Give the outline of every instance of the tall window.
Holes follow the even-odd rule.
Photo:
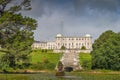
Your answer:
[[[78,44],[79,43],[76,43],[76,47]]]
[[[81,45],[81,43],[78,44]]]
[[[88,43],[87,43],[88,45],[90,44]]]

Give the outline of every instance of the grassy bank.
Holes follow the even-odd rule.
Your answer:
[[[84,69],[89,70],[91,69],[91,57],[90,53],[81,53],[79,54],[80,64]]]
[[[31,62],[32,64],[31,69],[40,70],[54,70],[56,66],[56,65],[62,56],[62,53],[55,53],[51,50],[34,50],[31,54]]]
[[[31,63],[30,67],[23,69],[18,69],[14,70],[10,69],[12,70],[9,69],[8,71],[13,72],[25,72],[27,69],[28,73],[30,70],[30,72],[41,71],[54,71],[56,66],[56,65],[62,56],[62,53],[55,53],[51,50],[33,50],[31,54],[30,53],[31,57]],[[87,72],[92,71],[91,68],[91,55],[88,53],[80,53],[79,55],[80,63],[84,70],[82,70]],[[95,70],[93,71],[101,72],[105,73],[111,71],[109,70]],[[2,71],[3,70],[0,71],[1,73]]]
[[[62,56],[62,54],[60,53],[53,53],[53,51],[49,50],[48,51],[44,50],[36,50],[32,52],[31,55],[32,58],[31,59],[32,64],[37,64],[38,66],[39,68],[39,66],[42,67],[42,66],[45,67],[47,66],[47,62],[48,63],[51,63],[49,64],[48,65],[52,65],[50,66],[48,66],[47,70],[48,68],[48,70],[51,69],[49,70],[54,70],[53,66],[54,68]],[[88,53],[80,53],[79,56],[80,61],[80,65],[85,69],[83,70],[91,70],[91,55]],[[44,69],[46,68],[40,68],[42,69],[38,68],[40,70]],[[49,68],[49,67],[53,67],[51,68],[53,69]],[[41,65],[38,65],[39,64]],[[44,64],[46,65],[43,65]]]
[[[42,50],[35,50],[37,51],[33,51],[31,54],[31,62],[33,63],[44,62],[44,60],[49,60],[47,61],[51,62],[55,64],[59,61],[62,56],[62,54],[60,53],[55,53],[50,50],[49,50],[46,52],[42,52]]]
[[[45,51],[47,50],[34,50],[31,54],[31,63],[34,64],[34,67],[39,70],[49,69],[47,70],[51,69],[49,70],[54,70],[55,67],[58,62],[62,56],[62,54],[60,53],[54,53],[53,51],[49,50]],[[79,56],[81,66],[86,70],[90,70],[91,68],[91,55],[88,53],[80,53]]]

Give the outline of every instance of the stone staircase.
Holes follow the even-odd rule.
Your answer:
[[[60,61],[61,61],[64,66],[64,68],[68,67],[72,67],[73,69],[73,71],[81,70],[82,68],[79,63],[79,53],[78,53],[74,50],[69,50],[65,52],[64,53]]]

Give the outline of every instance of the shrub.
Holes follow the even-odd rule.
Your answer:
[[[46,58],[44,58],[43,61],[43,63],[49,63],[49,60]]]
[[[91,61],[88,60],[84,60],[82,63],[82,67],[85,69],[91,69]]]
[[[64,46],[65,45],[61,46],[61,50],[65,50],[67,48]]]
[[[32,64],[30,68],[32,69],[39,70],[43,70],[44,68],[44,67],[43,63],[39,62],[38,63]]]
[[[87,47],[83,46],[82,45],[81,50],[86,50],[86,48]]]
[[[56,65],[57,64],[52,63],[48,62],[50,63],[45,64],[47,70],[54,70]]]

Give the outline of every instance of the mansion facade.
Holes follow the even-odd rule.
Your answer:
[[[88,49],[88,52],[92,51],[92,36],[88,34],[87,34],[84,36],[80,37],[68,36],[64,36],[60,34],[57,34],[55,41],[42,42],[38,41],[34,42],[32,46],[33,49],[49,49],[56,50],[58,53],[59,51],[58,50],[61,50],[62,45],[63,46],[68,50],[82,50],[80,49],[84,46],[86,49],[87,51]]]

